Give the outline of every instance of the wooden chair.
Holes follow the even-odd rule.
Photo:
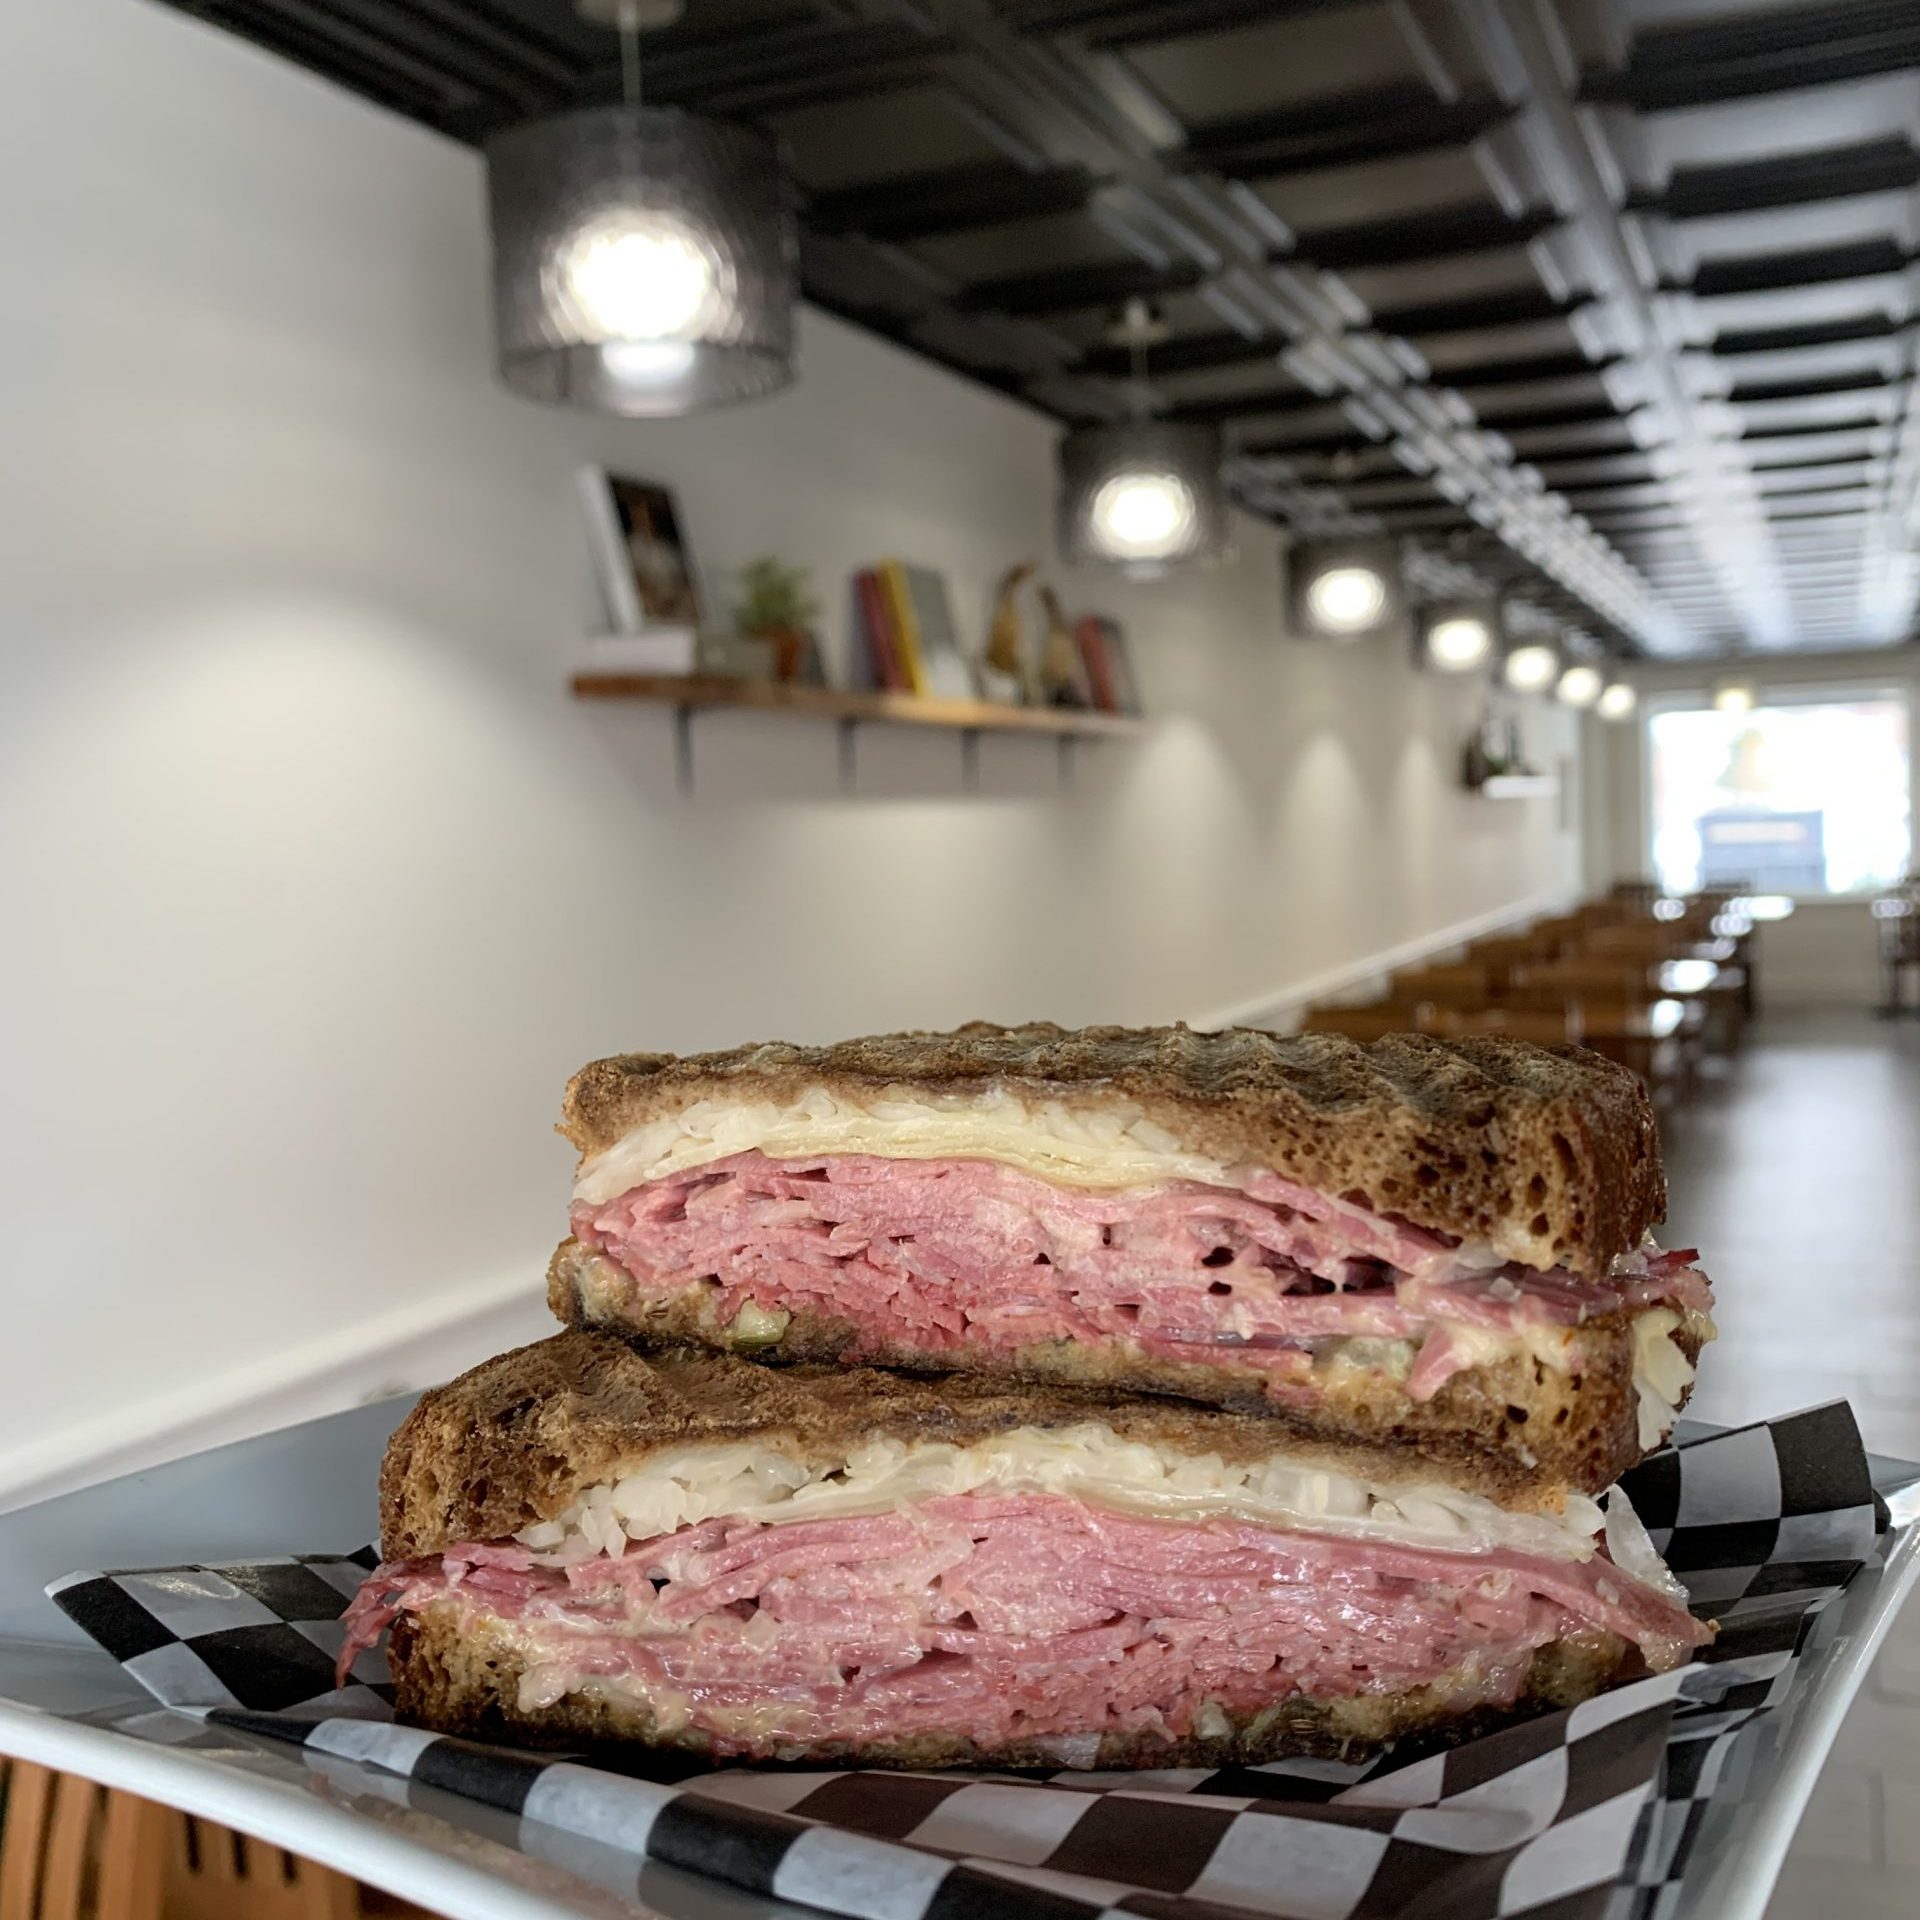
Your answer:
[[[1408,1007],[1429,1004],[1448,1006],[1474,1006],[1486,1003],[1494,994],[1495,990],[1489,969],[1478,964],[1417,968],[1394,974],[1391,983],[1393,1000]]]
[[[1311,1009],[1301,1022],[1300,1031],[1339,1034],[1363,1043],[1370,1042],[1390,1033],[1416,1031],[1418,1008],[1397,1002],[1384,1002],[1364,1005],[1331,1005]]]
[[[1470,963],[1484,969],[1490,977],[1502,981],[1518,967],[1546,962],[1558,956],[1561,946],[1561,939],[1554,934],[1531,931],[1523,934],[1490,936],[1472,942],[1467,950]]]
[[[1698,1042],[1697,1022],[1689,1023],[1689,1009],[1673,999],[1614,1001],[1593,998],[1580,1004],[1584,1045],[1629,1068],[1643,1079],[1656,1103],[1664,1106],[1685,1097],[1694,1084]]]
[[[363,1908],[362,1888],[340,1873],[223,1827],[82,1778],[19,1761],[0,1760],[0,1920],[359,1920],[364,1911],[417,1915],[421,1910],[376,1896]]]
[[[165,1809],[81,1778],[20,1761],[0,1762],[0,1915],[6,1920],[161,1920]]]
[[[1421,1009],[1421,1031],[1445,1037],[1458,1037],[1476,1034],[1499,1034],[1535,1044],[1579,1043],[1582,1036],[1578,1008],[1533,1009],[1499,1005],[1474,1008],[1430,1006]]]
[[[1583,958],[1617,957],[1652,962],[1667,958],[1691,945],[1694,936],[1678,921],[1634,920],[1594,928],[1582,943],[1580,953]]]
[[[1643,964],[1604,957],[1596,959],[1565,959],[1521,970],[1509,988],[1507,998],[1517,1005],[1540,1007],[1589,1000],[1648,1001],[1661,997],[1651,981],[1649,968]]]
[[[169,1810],[163,1873],[165,1920],[360,1920],[360,1890],[349,1877],[232,1830]]]

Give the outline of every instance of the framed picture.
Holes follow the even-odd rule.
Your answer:
[[[701,616],[691,557],[685,542],[674,497],[663,485],[609,475],[608,484],[645,624],[697,627]]]
[[[595,564],[612,631],[630,634],[659,629],[693,632],[700,626],[701,611],[693,563],[672,493],[660,484],[607,473],[594,466],[579,471],[578,479]]]

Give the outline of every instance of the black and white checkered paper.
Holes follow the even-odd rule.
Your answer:
[[[1754,1715],[1785,1699],[1820,1611],[1877,1551],[1882,1518],[1851,1412],[1839,1403],[1694,1441],[1646,1461],[1626,1483],[1637,1510],[1701,1613],[1722,1623],[1702,1661],[1442,1752],[1398,1752],[1365,1764],[1299,1761],[1250,1768],[1013,1775],[697,1767],[683,1758],[645,1756],[623,1770],[447,1738],[393,1723],[383,1654],[363,1655],[346,1689],[333,1685],[343,1604],[373,1562],[372,1554],[69,1576],[48,1589],[60,1606],[167,1706],[227,1731],[288,1745],[336,1785],[344,1769],[371,1794],[402,1799],[410,1786],[439,1789],[513,1820],[520,1850],[555,1865],[576,1855],[671,1864],[784,1900],[863,1920],[1086,1920],[1121,1913],[1163,1920],[1383,1920],[1413,1913],[1462,1920],[1533,1914],[1564,1920],[1662,1920],[1675,1904],[1702,1813],[1720,1784],[1734,1737]]]

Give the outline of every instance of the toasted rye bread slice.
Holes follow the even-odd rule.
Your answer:
[[[1389,1742],[1411,1740],[1453,1745],[1527,1713],[1573,1705],[1644,1670],[1637,1648],[1606,1632],[1584,1630],[1536,1651],[1519,1700],[1510,1709],[1490,1709],[1470,1690],[1435,1682],[1402,1692],[1319,1699],[1297,1697],[1231,1720],[1231,1733],[1169,1741],[1140,1733],[1107,1733],[1094,1751],[1046,1740],[988,1748],[957,1731],[866,1743],[786,1744],[770,1756],[784,1761],[925,1769],[951,1766],[1034,1767],[1211,1767],[1251,1765],[1290,1756],[1357,1759]],[[525,1710],[517,1703],[526,1650],[517,1629],[441,1599],[395,1621],[388,1652],[400,1719],[439,1731],[536,1747],[669,1747],[700,1754],[711,1751],[708,1736],[693,1727],[665,1732],[644,1700],[609,1692],[571,1694],[548,1706]]]
[[[435,1554],[458,1542],[499,1540],[564,1512],[583,1490],[631,1472],[657,1451],[746,1440],[775,1447],[803,1464],[841,1464],[852,1450],[875,1437],[969,1444],[1024,1428],[1046,1430],[1098,1422],[1128,1442],[1236,1463],[1282,1459],[1390,1486],[1451,1484],[1519,1511],[1559,1511],[1563,1489],[1502,1474],[1500,1457],[1464,1451],[1456,1469],[1414,1444],[1373,1445],[1303,1428],[1282,1412],[1219,1409],[1089,1387],[891,1373],[863,1367],[764,1366],[724,1353],[689,1349],[644,1356],[612,1332],[572,1330],[497,1357],[423,1396],[389,1443],[381,1475],[382,1547],[388,1560]]]
[[[785,1106],[816,1088],[855,1108],[902,1098],[1008,1092],[1077,1116],[1122,1113],[1158,1128],[1184,1152],[1230,1167],[1265,1166],[1295,1182],[1464,1240],[1488,1240],[1531,1265],[1601,1275],[1665,1214],[1665,1189],[1654,1119],[1645,1089],[1631,1072],[1579,1047],[1539,1047],[1492,1035],[1448,1040],[1404,1033],[1365,1045],[1334,1035],[1281,1036],[1254,1030],[1002,1028],[978,1022],[949,1033],[905,1032],[806,1048],[777,1042],[691,1057],[641,1053],[600,1060],[581,1070],[567,1087],[560,1130],[588,1158],[701,1102]]]
[[[1557,1509],[1568,1492],[1598,1493],[1644,1456],[1633,1370],[1635,1311],[1610,1312],[1569,1330],[1565,1370],[1517,1348],[1507,1359],[1462,1369],[1425,1402],[1415,1401],[1391,1372],[1321,1357],[1313,1371],[1318,1403],[1297,1405],[1269,1399],[1261,1373],[1248,1366],[1162,1360],[1119,1344],[1053,1340],[1005,1353],[969,1347],[934,1349],[887,1343],[862,1345],[853,1323],[805,1310],[792,1313],[777,1338],[742,1336],[716,1312],[719,1284],[705,1279],[665,1298],[650,1298],[611,1260],[569,1240],[558,1248],[549,1269],[549,1303],[558,1318],[572,1327],[616,1332],[652,1352],[706,1348],[784,1365],[861,1363],[928,1374],[968,1374],[1001,1381],[1001,1392],[1019,1392],[1021,1383],[1121,1395],[1172,1396],[1266,1420],[1272,1443],[1339,1447],[1356,1457],[1376,1450],[1421,1461],[1424,1473],[1516,1508]],[[1711,1323],[1688,1313],[1672,1336],[1692,1364]]]

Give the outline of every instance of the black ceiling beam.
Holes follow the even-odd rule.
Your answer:
[[[1470,204],[1372,222],[1300,232],[1297,255],[1275,255],[1278,262],[1302,258],[1323,269],[1344,271],[1407,265],[1522,246],[1560,226],[1559,216],[1549,208],[1534,208],[1512,217],[1496,207]]]
[[[1759,493],[1813,490],[1830,482],[1837,485],[1867,485],[1876,456],[1865,454],[1841,459],[1828,458],[1799,462],[1778,463],[1756,470],[1754,483]],[[1779,486],[1768,485],[1770,477],[1779,479]]]
[[[1723,331],[1710,342],[1710,350],[1718,357],[1736,357],[1896,338],[1906,332],[1908,325],[1885,313],[1871,313],[1845,319],[1774,327]]]
[[[1662,289],[1668,292],[1690,293],[1701,298],[1786,290],[1902,273],[1912,259],[1892,238],[1876,238],[1790,253],[1702,261],[1691,282]]]
[[[817,196],[806,208],[807,227],[818,233],[858,234],[875,241],[904,243],[951,233],[981,229],[1081,209],[1095,190],[1095,178],[1085,169],[1067,168],[1033,171],[1006,161],[925,172]]]
[[[568,97],[571,87],[563,80],[549,79],[554,94],[542,100],[532,75],[494,71],[463,72],[444,47],[408,35],[408,23],[391,17],[358,21],[350,7],[335,7],[322,0],[268,0],[268,4],[247,4],[247,0],[201,0],[189,10],[199,17],[398,113],[468,142],[551,101]]]
[[[1236,450],[1243,457],[1257,459],[1267,458],[1290,460],[1300,457],[1329,456],[1352,453],[1358,456],[1380,445],[1354,429],[1305,435],[1295,439],[1277,439],[1246,442]],[[1315,483],[1336,486],[1344,483],[1340,476],[1330,475]],[[1379,448],[1381,452],[1391,455],[1389,449]]]
[[[1578,351],[1481,361],[1434,374],[1433,385],[1466,391],[1600,375],[1619,362],[1612,360],[1594,362]]]
[[[1528,404],[1497,408],[1476,408],[1479,425],[1490,430],[1572,427],[1626,419],[1629,415],[1605,400],[1588,402]]]
[[[1893,136],[1842,149],[1774,155],[1732,165],[1676,170],[1665,190],[1638,194],[1627,200],[1627,211],[1655,215],[1678,222],[1735,215],[1912,188],[1920,182],[1920,153],[1904,138]]]
[[[951,35],[931,33],[906,20],[850,20],[816,16],[751,31],[676,31],[671,38],[649,39],[643,52],[646,93],[651,98],[723,113],[760,114],[876,97],[938,78],[959,47]],[[621,98],[622,70],[616,46],[610,43],[607,55],[583,77],[581,99],[611,101]]]
[[[989,279],[961,287],[954,302],[962,311],[1027,316],[1070,312],[1089,308],[1116,307],[1134,296],[1153,298],[1193,289],[1206,278],[1201,267],[1189,265],[1160,268],[1139,260],[1044,270]]]
[[[1415,338],[1459,332],[1475,332],[1499,327],[1567,318],[1590,303],[1584,301],[1560,302],[1544,289],[1520,289],[1447,301],[1375,309],[1372,325],[1381,333]]]
[[[1536,460],[1530,461],[1548,487],[1558,492],[1579,484],[1602,485],[1615,481],[1634,483],[1650,482],[1657,479],[1646,454],[1641,452],[1597,453],[1585,458],[1567,458],[1549,461]]]
[[[1920,66],[1920,11],[1908,0],[1858,0],[1853,4],[1781,9],[1643,34],[1624,69],[1587,76],[1582,92],[1587,101],[1625,105],[1645,113],[1680,109],[1897,72]]]
[[[1854,393],[1881,392],[1904,385],[1903,378],[1885,376],[1870,370],[1853,370],[1795,380],[1759,381],[1735,385],[1725,397],[1733,404],[1761,404],[1821,398]]]
[[[1199,424],[1227,423],[1241,418],[1254,419],[1327,408],[1336,404],[1335,399],[1297,385],[1245,393],[1207,397],[1176,404],[1167,409],[1165,416],[1184,423]]]
[[[1843,420],[1799,423],[1761,428],[1747,428],[1736,436],[1741,442],[1785,440],[1868,433],[1887,430],[1889,423],[1878,416],[1854,416]]]
[[[1568,489],[1563,496],[1576,511],[1605,513],[1610,507],[1625,508],[1668,504],[1672,498],[1666,482],[1656,479],[1642,482],[1628,482],[1605,486]]]
[[[1627,455],[1646,451],[1634,434],[1632,419],[1618,414],[1609,420],[1598,420],[1582,426],[1564,427],[1543,426],[1535,423],[1517,423],[1501,430],[1513,447],[1517,457],[1535,465],[1543,460],[1590,458],[1606,455]]]
[[[1227,31],[1250,24],[1247,0],[1003,0],[1003,9],[1015,27],[1029,33],[1071,33],[1095,46],[1108,47]],[[1289,14],[1321,10],[1328,0],[1260,0],[1260,17],[1276,19]]]
[[[1369,517],[1376,518],[1387,531],[1398,533],[1421,532],[1444,532],[1469,527],[1476,524],[1465,510],[1450,502],[1439,500],[1428,506],[1386,507],[1369,511]]]
[[[1276,360],[1292,343],[1281,337],[1252,338],[1230,330],[1213,333],[1177,336],[1148,349],[1148,369],[1153,376],[1203,371]],[[1131,369],[1131,352],[1126,347],[1104,346],[1090,350],[1076,363],[1075,372],[1108,377],[1126,377]]]
[[[1246,181],[1266,180],[1432,151],[1460,149],[1510,119],[1515,109],[1490,93],[1471,93],[1452,103],[1438,103],[1424,83],[1405,83],[1346,95],[1334,100],[1200,122],[1189,128],[1185,147],[1166,156],[1169,166],[1188,171],[1204,171]]]

